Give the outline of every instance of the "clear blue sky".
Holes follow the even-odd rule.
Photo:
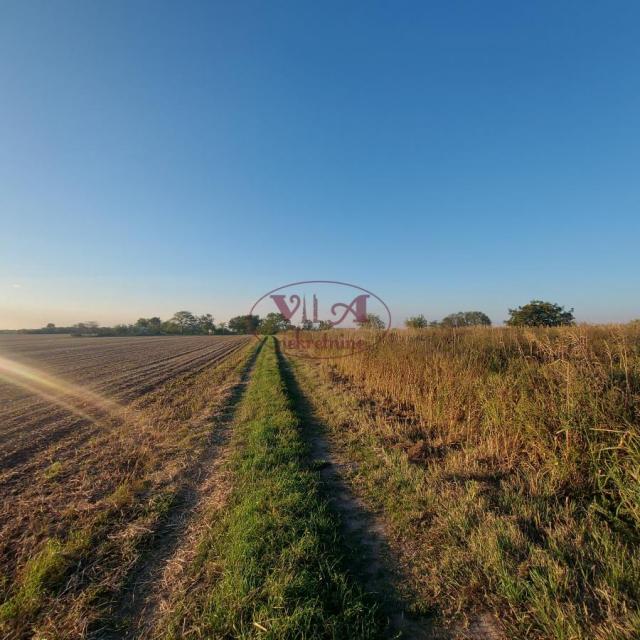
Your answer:
[[[621,321],[640,316],[638,244],[640,225],[640,2],[154,2],[4,0],[0,12],[0,328],[93,320],[109,323],[186,308],[223,319],[244,312],[265,291],[294,280],[333,279],[357,283],[386,299],[398,324],[407,314],[422,313],[434,320],[451,311],[481,309],[500,323],[510,307],[538,297],[574,307],[579,321]]]

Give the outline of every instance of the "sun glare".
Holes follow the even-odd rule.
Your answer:
[[[58,405],[93,423],[104,422],[105,414],[110,418],[122,418],[126,408],[114,400],[105,397],[85,387],[72,383],[16,361],[0,356],[0,380],[33,393],[48,401]]]

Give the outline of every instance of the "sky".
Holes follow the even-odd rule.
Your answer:
[[[508,317],[508,309],[538,298],[573,307],[579,322],[615,322],[640,317],[638,242],[640,227],[640,2],[303,2],[56,1],[4,0],[0,7],[0,329],[95,320],[107,325],[187,309],[223,320],[246,312],[265,291],[299,280],[340,280],[371,290],[390,307],[395,325],[418,312],[433,320],[460,310],[484,310],[496,324]]]

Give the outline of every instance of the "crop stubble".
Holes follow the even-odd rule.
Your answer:
[[[29,570],[30,559],[52,540],[65,541],[77,531],[94,531],[96,520],[104,530],[102,518],[107,511],[125,527],[144,511],[144,519],[156,508],[157,496],[170,501],[175,482],[209,437],[211,415],[220,408],[238,370],[251,348],[247,337],[74,338],[62,336],[0,336],[0,352],[5,368],[5,378],[0,384],[0,493],[4,507],[0,515],[0,595],[10,599]],[[36,377],[31,389],[12,384],[11,372],[7,373],[7,363],[17,363],[15,381],[25,385],[24,364],[29,374],[46,375],[48,400],[38,393],[44,387]],[[131,510],[136,503],[147,504],[142,511]],[[59,391],[52,388],[51,383],[61,382]],[[87,403],[81,401],[83,391],[87,392]],[[98,406],[100,397],[105,399],[104,406]]]

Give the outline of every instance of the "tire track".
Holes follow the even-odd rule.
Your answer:
[[[222,412],[214,420],[209,445],[192,467],[187,470],[178,493],[176,506],[155,532],[146,552],[142,554],[130,572],[125,586],[116,601],[109,618],[90,632],[89,637],[105,640],[128,638],[151,638],[158,623],[158,617],[167,606],[174,586],[180,572],[194,552],[198,517],[214,502],[219,506],[224,502],[229,487],[228,479],[224,478],[225,465],[230,453],[229,440],[236,412],[252,374],[262,345],[260,345],[248,361],[239,380],[233,388]]]
[[[89,593],[99,585],[104,592],[121,581],[135,557],[132,539],[140,538],[135,548],[142,549],[146,545],[147,535],[166,515],[164,504],[171,510],[177,494],[179,505],[184,495],[184,475],[195,474],[194,460],[208,447],[212,418],[226,406],[230,394],[253,352],[253,346],[244,342],[244,347],[220,366],[208,367],[200,376],[180,378],[141,400],[143,418],[127,428],[102,433],[62,462],[54,479],[40,472],[23,473],[12,479],[14,493],[2,502],[9,507],[0,520],[0,555],[3,575],[12,577],[19,589],[23,567],[47,540],[66,541],[73,531],[83,531],[96,536],[93,547],[68,576],[59,577],[65,588],[53,599],[49,593],[42,594],[52,605],[43,609],[38,621],[50,625],[45,637],[71,637],[58,632],[72,627],[77,630],[86,626],[81,619],[94,620],[108,602],[101,597],[94,605],[86,599],[85,588]],[[23,485],[22,491],[14,491],[18,482]],[[41,455],[38,459],[42,466],[46,462]],[[2,491],[9,488],[1,481]]]
[[[302,382],[298,370],[283,356],[284,364],[292,397],[294,397],[306,424],[312,457],[319,467],[331,504],[342,520],[345,538],[354,546],[352,558],[358,572],[371,591],[382,597],[389,620],[389,636],[416,640],[502,640],[502,636],[497,628],[494,620],[488,615],[474,615],[466,626],[458,624],[445,628],[438,624],[435,617],[416,616],[409,613],[416,598],[409,585],[410,581],[404,570],[403,563],[394,550],[383,515],[371,510],[351,487],[348,479],[353,470],[353,463],[346,459],[327,435],[329,428],[319,417],[306,384]]]

